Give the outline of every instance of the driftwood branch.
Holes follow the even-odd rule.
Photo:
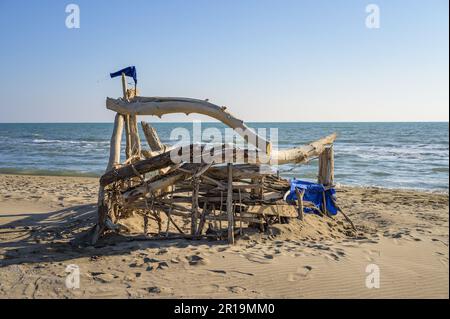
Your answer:
[[[297,163],[304,163],[320,155],[324,150],[328,146],[334,143],[334,142],[338,134],[334,133],[330,135],[316,141],[310,143],[310,144],[295,148],[283,150],[280,150],[271,155],[271,156],[275,162],[276,160],[278,164]]]
[[[189,152],[188,161],[193,162],[201,162],[204,160],[203,156],[205,149],[205,145],[193,145],[183,147],[178,147],[155,156],[151,158],[139,161],[132,166],[128,165],[110,171],[103,175],[100,180],[100,185],[105,186],[113,182],[136,176],[136,171],[141,174],[160,169],[174,164],[171,158],[172,154],[177,154],[181,155],[183,151],[188,150]],[[332,144],[336,138],[335,133],[304,146],[292,149],[275,152],[271,155],[273,162],[278,164],[293,163],[300,163],[305,162],[321,154],[327,145]],[[247,163],[250,160],[256,160],[258,165],[258,155],[247,150],[242,150],[234,148],[229,149],[225,143],[221,148],[207,149],[207,151],[213,151],[214,155],[207,158],[217,163],[222,163],[226,158],[229,151],[232,160],[240,159]],[[193,154],[201,154],[200,158],[196,157],[194,159]],[[216,154],[215,149],[221,151]],[[194,151],[194,148],[198,148],[198,151]]]
[[[227,111],[225,107],[221,107],[203,100],[173,97],[135,97],[129,101],[122,99],[117,99],[107,98],[106,105],[108,109],[124,114],[145,115],[154,115],[160,117],[165,114],[178,113],[183,113],[187,114],[196,113],[206,115],[220,121],[226,125],[236,130],[244,139],[258,148],[270,154],[271,150],[271,145],[269,141],[262,137],[257,135],[253,130],[246,126],[242,120],[236,118]]]
[[[149,124],[144,121],[141,121],[141,125],[148,144],[151,150],[154,151],[161,151],[165,150],[165,145],[161,142],[159,137],[154,128]]]

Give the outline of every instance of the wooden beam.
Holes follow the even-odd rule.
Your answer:
[[[193,188],[192,196],[191,217],[191,235],[196,235],[197,231],[197,227],[198,209],[199,203],[198,203],[199,183],[198,179],[195,177],[193,177],[193,182],[192,180]]]
[[[295,190],[297,196],[298,208],[298,217],[300,220],[304,220],[304,207],[303,198],[305,191],[303,188],[300,192],[297,187]]]
[[[282,150],[272,153],[272,159],[273,163],[281,164],[294,163],[305,163],[312,159],[317,157],[324,151],[326,147],[332,145],[337,137],[336,132],[330,135],[310,143],[306,145],[290,149]]]
[[[155,170],[161,169],[176,164],[172,162],[172,156],[177,154],[180,155],[184,151],[190,151],[185,162],[194,163],[193,154],[200,154],[204,151],[205,145],[197,145],[193,144],[183,147],[178,147],[167,151],[148,159],[141,160],[133,164],[126,165],[118,169],[114,169],[107,172],[100,178],[100,183],[104,186],[117,181],[135,177],[136,173],[143,174]],[[246,158],[249,151],[246,150],[242,150]],[[234,149],[234,159],[238,150]],[[226,146],[224,144],[221,149],[224,150]],[[202,158],[200,158],[200,162],[202,162]]]
[[[325,148],[319,157],[319,164],[318,183],[326,186],[330,186],[334,185],[334,152],[333,145]]]
[[[258,136],[254,130],[246,126],[242,120],[236,118],[226,111],[226,107],[222,107],[208,102],[209,101],[188,98],[172,97],[135,97],[130,101],[118,99],[107,98],[106,105],[107,108],[123,114],[148,115],[154,115],[160,117],[165,114],[178,113],[182,113],[186,114],[195,113],[206,115],[216,119],[228,126],[232,128],[246,140],[250,143],[255,144],[256,147],[270,155],[271,149],[271,143],[261,136]]]
[[[120,168],[116,169],[112,169],[105,173],[100,179],[100,185],[105,186],[117,181],[137,176],[136,173],[143,174],[155,170],[164,168],[172,164],[171,156],[170,152],[166,152],[149,159],[142,160],[132,165],[126,165]]]
[[[130,115],[128,114],[124,114],[125,130],[126,146],[125,153],[126,155],[126,159],[130,158],[132,154],[131,149],[131,145],[130,124]],[[127,85],[125,73],[122,73],[121,80],[122,84],[123,98],[124,100],[128,100],[127,91]]]
[[[189,150],[190,155],[186,162],[195,162],[193,158],[193,154],[203,154],[206,145],[193,145],[184,147],[178,147],[162,153],[152,158],[143,160],[133,164],[133,166],[127,165],[117,170],[113,170],[103,175],[100,180],[101,185],[105,186],[115,181],[133,177],[136,175],[136,170],[140,174],[146,173],[154,170],[161,169],[174,164],[171,160],[171,155],[178,154],[185,150]],[[334,141],[336,134],[332,135],[298,148],[278,152],[274,152],[273,156],[281,156],[275,159],[279,164],[286,163],[298,163],[306,161],[322,153],[325,147]],[[233,152],[233,159],[237,159],[239,152],[243,152],[242,158],[246,161],[253,158],[252,151],[235,149],[229,150]],[[207,158],[212,160],[216,163],[221,163],[222,155],[228,150],[225,144],[222,147],[222,154],[215,158]],[[219,171],[212,168],[206,174],[214,178],[214,173]],[[204,161],[203,157],[198,160]]]
[[[133,115],[129,115],[129,123],[131,142],[131,155],[140,157],[141,155],[141,147],[139,134],[137,124],[137,120],[136,115],[131,114]]]
[[[116,165],[120,163],[121,143],[124,123],[124,119],[122,115],[117,113],[115,117],[113,132],[111,137],[110,146],[110,154],[108,164],[106,170],[107,171],[111,170]]]
[[[234,224],[233,203],[233,166],[232,162],[227,164],[228,168],[228,179],[227,200],[227,204],[228,226],[228,242],[229,244],[233,244],[235,243],[234,236]]]
[[[175,171],[163,176],[159,179],[151,182],[146,182],[142,185],[136,187],[123,193],[123,198],[129,203],[134,201],[141,197],[147,197],[151,194],[153,194],[157,191],[168,187],[181,180],[185,177],[186,173],[180,173]]]
[[[265,170],[261,171],[259,165],[255,164],[233,164],[233,179],[236,180],[246,179],[250,179],[258,177],[262,175],[267,175],[272,174]],[[219,180],[223,180],[227,179],[227,166],[215,166],[217,167],[212,167],[208,170],[207,175],[214,178]]]

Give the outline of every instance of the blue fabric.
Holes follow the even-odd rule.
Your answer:
[[[300,190],[305,190],[303,198],[306,201],[314,203],[315,206],[323,212],[323,194],[325,191],[326,207],[328,212],[332,215],[336,215],[338,211],[336,207],[333,202],[333,200],[336,200],[336,193],[334,188],[326,190],[323,185],[310,182],[293,179],[291,182],[291,187],[290,192],[286,199],[289,201],[297,201],[297,196],[295,190],[297,188]],[[304,207],[304,213],[315,213],[313,209]]]
[[[118,77],[116,76],[121,76],[123,72],[126,76],[131,77],[132,77],[135,83],[136,86],[137,82],[137,75],[135,66],[132,66],[128,67],[113,73],[110,73],[111,78]]]

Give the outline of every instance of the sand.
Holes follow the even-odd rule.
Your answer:
[[[304,223],[297,222],[273,227],[270,234],[250,234],[239,240],[235,246],[228,246],[223,242],[175,240],[165,241],[131,241],[123,236],[109,236],[96,247],[82,247],[70,244],[72,240],[91,227],[95,221],[95,205],[98,181],[91,178],[0,175],[0,298],[449,298],[448,236],[449,232],[449,199],[447,194],[441,194],[399,190],[338,187],[338,201],[357,226],[358,232],[352,231],[341,215],[332,220],[307,215]],[[76,289],[66,288],[67,265],[76,265],[80,271],[80,286]],[[366,283],[371,267],[379,269],[379,288],[368,288]]]

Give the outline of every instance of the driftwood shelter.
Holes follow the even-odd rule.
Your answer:
[[[262,170],[258,161],[250,163],[249,158],[263,152],[278,164],[292,163],[301,164],[318,157],[319,161],[318,182],[326,187],[334,187],[334,161],[333,144],[336,138],[335,133],[306,145],[286,150],[272,151],[271,143],[248,128],[243,121],[234,117],[224,108],[203,100],[180,98],[138,97],[136,88],[128,90],[124,72],[122,75],[123,97],[118,99],[107,98],[106,107],[116,113],[110,147],[109,161],[105,173],[100,179],[98,198],[98,219],[90,242],[94,243],[106,232],[121,232],[123,228],[119,221],[133,213],[142,216],[145,236],[160,238],[172,238],[176,237],[193,238],[209,237],[219,239],[226,239],[232,244],[245,227],[256,227],[262,231],[274,223],[285,223],[294,218],[303,219],[303,210],[312,204],[302,200],[303,194],[297,191],[297,202],[288,204],[283,197],[290,188],[290,183],[270,170]],[[159,117],[170,113],[197,113],[209,116],[240,132],[246,131],[245,140],[258,139],[257,149],[239,149],[225,144],[219,146],[220,156],[217,161],[204,162],[201,158],[195,161],[196,151],[204,151],[205,145],[193,144],[187,146],[190,161],[174,163],[171,156],[183,149],[162,144],[155,129],[146,122],[141,122],[142,127],[149,149],[143,149],[138,130],[137,115],[154,115]],[[120,163],[121,145],[123,133],[126,138],[125,161]],[[149,222],[156,223],[158,231],[150,233],[148,228]],[[188,228],[179,225],[176,220],[181,219],[190,224]],[[228,152],[232,160],[224,161],[223,154]],[[236,164],[238,153],[244,161]],[[327,210],[317,212],[327,217]],[[179,235],[168,231],[175,228]]]

